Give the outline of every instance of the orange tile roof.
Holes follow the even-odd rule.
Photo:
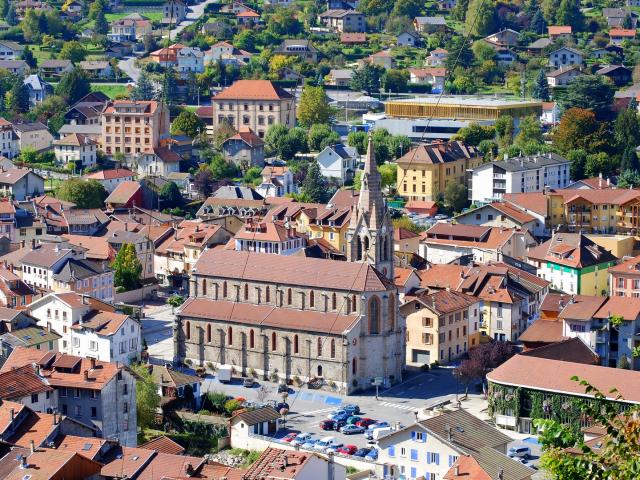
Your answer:
[[[129,318],[129,315],[113,312],[92,311],[81,323],[72,326],[73,329],[82,331],[84,329],[93,330],[98,336],[110,336],[115,334]]]
[[[150,450],[154,450],[160,453],[165,453],[174,455],[178,455],[182,454],[186,450],[182,446],[165,435],[162,435],[138,446],[142,448]]]
[[[562,336],[563,330],[563,323],[560,321],[539,319],[526,329],[519,337],[519,341],[527,342],[551,343],[561,341],[564,337]]]
[[[415,270],[411,268],[394,267],[394,284],[399,288],[403,288],[411,275]]]
[[[291,99],[293,95],[268,80],[237,80],[232,85],[213,97],[213,100],[272,100]]]
[[[469,455],[460,455],[451,468],[446,472],[443,478],[445,480],[492,480],[492,478],[480,465],[476,459]]]
[[[190,476],[185,475],[185,469],[189,464],[195,472],[199,471],[206,462],[205,458],[194,457],[190,456],[174,455],[162,453],[157,453],[146,466],[142,472],[141,471],[135,480],[158,480],[159,475],[162,475],[162,478],[183,479]]]
[[[510,203],[539,214],[546,216],[548,209],[547,199],[543,192],[528,192],[526,193],[519,193],[505,194],[504,197],[505,202]]]
[[[614,28],[609,31],[610,38],[611,37],[621,37],[634,38],[636,34],[636,30],[634,29],[630,29]]]
[[[513,219],[522,224],[530,222],[535,221],[535,217],[517,208],[510,204],[502,202],[494,202],[489,205],[494,208],[503,214]]]
[[[616,273],[634,275],[640,275],[640,255],[629,259],[609,268],[609,273]]]
[[[30,411],[27,407],[19,403],[8,400],[2,400],[2,403],[0,405],[0,434],[4,435],[8,428],[11,424],[11,413],[12,409],[15,417],[16,417],[21,413],[24,408]]]
[[[606,319],[613,315],[621,316],[625,321],[636,321],[640,315],[640,298],[630,297],[612,296],[614,297],[608,297],[606,301],[596,313],[593,318]]]
[[[55,440],[56,450],[60,451],[75,452],[89,459],[93,460],[100,456],[102,447],[111,441],[100,438],[92,437],[83,437],[71,435],[59,435]]]
[[[394,241],[398,241],[411,238],[419,238],[420,236],[419,234],[403,228],[394,228]]]
[[[114,455],[110,454],[100,472],[102,476],[106,477],[123,478],[135,478],[135,475],[141,471],[149,462],[152,457],[156,455],[155,451],[141,448],[127,447],[119,447]],[[162,470],[159,470],[158,475],[162,475]]]
[[[28,467],[25,469],[18,467],[4,480],[49,480],[53,479],[78,480],[82,478],[94,477],[100,472],[101,466],[99,463],[82,456],[74,452],[61,452],[49,449],[42,449],[30,454],[27,459]]]
[[[119,100],[115,100],[108,102],[102,114],[112,114],[116,113],[116,107],[137,106],[141,106],[145,107],[143,114],[153,114],[160,104],[155,100],[147,101],[120,100]]]
[[[340,39],[341,43],[366,43],[366,34],[357,32],[346,32],[341,34]]]
[[[135,173],[127,169],[123,169],[117,168],[118,169],[103,170],[88,174],[87,174],[82,177],[88,179],[103,180],[117,179],[121,178],[134,177],[137,175]]]
[[[425,270],[417,271],[418,274],[421,280],[421,287],[424,288],[430,287],[435,288],[446,288],[457,289],[464,279],[464,273],[465,267],[453,264],[436,264],[429,267]]]
[[[104,203],[108,204],[112,203],[117,205],[122,204],[126,204],[142,187],[138,182],[134,181],[126,181],[119,183],[116,187],[106,199]]]
[[[243,478],[246,480],[262,480],[267,478],[290,479],[296,479],[304,466],[314,454],[309,452],[305,452],[285,450],[269,447],[262,453],[260,457],[246,472]]]
[[[446,77],[446,68],[442,67],[426,67],[424,68],[410,68],[409,71],[410,73],[419,78],[429,77],[433,76],[434,77]]]
[[[549,34],[552,35],[571,34],[572,32],[572,26],[568,25],[570,26],[549,26],[548,29]]]
[[[282,222],[272,222],[264,221],[259,223],[246,223],[236,234],[234,238],[240,240],[242,240],[276,242],[284,242],[289,240],[303,237],[303,235],[297,233],[295,229],[287,229]]]
[[[94,260],[102,260],[111,261],[115,259],[116,253],[107,241],[106,237],[91,236],[67,234],[63,234],[62,238],[68,241],[72,245],[80,246],[86,249],[85,255],[87,259]]]
[[[54,415],[40,412],[35,412],[31,411],[29,415],[22,421],[11,437],[7,438],[9,442],[23,447],[29,447],[32,440],[36,446],[40,446],[52,432],[54,428]]]
[[[49,392],[54,389],[48,385],[45,380],[37,375],[32,365],[28,364],[18,368],[0,373],[0,398],[5,399],[14,399],[18,400],[35,393]]]
[[[584,397],[593,397],[585,393],[585,388],[577,382],[570,379],[574,375],[585,380],[598,389],[609,399],[615,399],[610,392],[615,387],[626,402],[640,404],[640,372],[600,366],[580,364],[522,355],[516,355],[487,375],[489,382],[512,386],[519,386],[537,390],[562,393]],[[548,374],[553,371],[553,375]]]

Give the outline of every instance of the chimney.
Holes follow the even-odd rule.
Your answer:
[[[89,380],[89,374],[88,370],[84,370],[84,380],[87,381]]]
[[[32,454],[36,452],[35,444],[34,440],[31,440],[30,443],[30,449]]]
[[[456,465],[454,470],[455,474],[456,477],[460,476],[460,472],[459,467],[460,466]]]
[[[128,222],[125,221],[124,224],[125,228],[125,232],[128,232]]]
[[[58,424],[58,418],[57,413],[55,410],[53,413],[53,424],[56,425]]]
[[[452,429],[449,425],[449,427],[447,427],[447,429],[448,441],[451,442],[452,440]]]
[[[601,190],[602,187],[603,179],[602,172],[600,172],[599,175],[598,185]]]
[[[503,158],[505,161],[509,159],[509,157],[508,153],[504,153]]]
[[[83,305],[89,305],[89,301],[87,295],[82,295],[82,301]]]
[[[610,184],[610,177],[608,177],[607,180],[607,185],[609,188]]]
[[[90,358],[90,367],[92,370],[96,368],[96,359],[94,358]]]
[[[15,419],[15,411],[12,407],[10,410],[10,415],[11,423],[13,423]]]
[[[31,240],[31,244],[32,246],[31,245],[32,250],[35,250],[36,248],[36,240],[35,238]]]
[[[27,459],[28,458],[24,455],[20,455],[21,468],[25,469],[28,468]]]

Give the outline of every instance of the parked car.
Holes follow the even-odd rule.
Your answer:
[[[369,426],[376,423],[376,421],[370,418],[363,418],[359,420],[355,423],[355,424],[362,427],[366,429]]]
[[[448,219],[448,216],[443,214],[438,214],[434,216],[435,221],[436,220],[443,220]]]
[[[334,420],[335,424],[334,428],[336,431],[340,431],[341,428],[347,424],[346,421],[346,419],[343,419],[339,420]]]
[[[347,419],[351,416],[347,413],[342,413],[342,414],[331,417],[333,418],[331,419],[337,422],[344,422],[346,425]]]
[[[341,432],[346,435],[357,434],[363,433],[364,432],[364,428],[356,425],[350,424],[348,424],[341,428]]]
[[[323,430],[335,430],[336,421],[332,420],[322,420],[319,425],[319,427]]]
[[[348,413],[352,415],[356,415],[360,414],[360,409],[358,405],[353,404],[350,404],[343,406],[343,410]]]
[[[383,421],[378,421],[368,426],[367,429],[368,431],[372,431],[377,428],[390,427],[390,426],[389,422]]]
[[[347,418],[346,423],[349,424],[353,424],[355,425],[360,419],[361,421],[361,417],[357,416],[351,416]]]
[[[338,452],[337,453],[345,455],[353,455],[358,449],[358,447],[354,445],[346,445],[336,451]]]
[[[353,455],[357,457],[364,457],[370,453],[372,449],[368,448],[361,448],[357,450]]]
[[[295,439],[293,439],[290,443],[295,446],[295,445],[299,446],[303,444],[309,439],[312,437],[312,434],[307,432],[302,432],[297,435]]]
[[[336,454],[338,450],[344,446],[344,444],[340,442],[339,442],[329,447],[324,450],[324,453],[329,454],[327,453],[331,453]]]
[[[298,434],[294,432],[288,434],[281,440],[284,442],[290,443],[296,438]]]
[[[322,452],[326,450],[326,449],[338,444],[339,443],[337,439],[336,438],[332,436],[328,436],[321,439],[317,441],[313,447],[314,450],[320,451]]]
[[[335,418],[333,417],[340,416],[347,414],[348,413],[344,410],[340,409],[341,410],[335,410],[331,412],[327,415],[327,418],[330,419],[335,420]]]
[[[310,450],[314,448],[315,444],[319,441],[317,440],[319,439],[311,438],[301,445],[301,448]]]
[[[519,447],[513,447],[509,448],[507,455],[512,458],[525,458],[525,459],[531,456],[531,449],[528,447],[521,446]]]
[[[252,388],[253,387],[255,383],[254,379],[250,378],[244,378],[243,381],[243,387],[250,388]]]
[[[379,439],[379,438],[388,434],[392,432],[394,430],[390,427],[380,427],[382,428],[377,428],[371,431],[372,432],[367,432],[366,437],[370,444],[371,443],[376,443]]]
[[[365,456],[365,459],[373,461],[377,460],[378,456],[378,450],[374,448],[372,448],[369,453]]]

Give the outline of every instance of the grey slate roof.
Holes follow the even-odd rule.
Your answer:
[[[263,200],[263,197],[257,192],[251,188],[239,186],[222,186],[213,194],[213,198],[230,199],[258,200]]]
[[[556,165],[560,163],[569,163],[570,161],[554,153],[549,153],[547,154],[535,155],[511,158],[504,160],[492,162],[492,165],[500,167],[507,171],[512,172],[523,171],[540,168],[546,166]]]

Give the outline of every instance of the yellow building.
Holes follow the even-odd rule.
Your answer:
[[[477,167],[483,162],[483,158],[475,148],[458,141],[441,142],[418,146],[410,151],[398,160],[398,193],[407,200],[436,201],[440,193],[444,193],[447,184],[451,182],[467,184],[467,170]]]

